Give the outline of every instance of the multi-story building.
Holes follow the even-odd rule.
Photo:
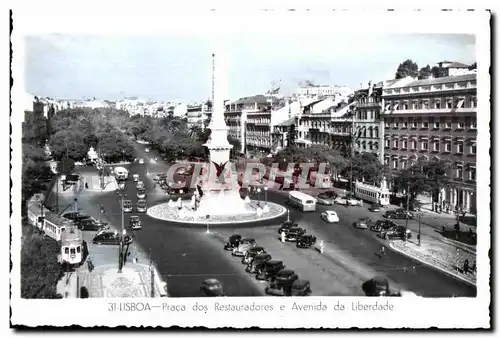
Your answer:
[[[463,75],[470,72],[469,69],[469,65],[464,64],[459,62],[446,61],[442,61],[437,63],[437,66],[445,70],[444,73],[447,76],[454,76]]]
[[[186,115],[188,126],[198,126],[203,129],[206,126],[207,114],[211,109],[211,103],[212,102],[208,101],[202,104],[190,105],[187,106],[187,110]]]
[[[415,80],[402,84],[398,82],[391,86],[383,89],[384,109],[383,117],[385,126],[384,137],[384,163],[390,166],[391,171],[397,175],[397,171],[406,168],[421,158],[427,160],[438,159],[447,161],[455,169],[450,180],[451,186],[441,191],[438,196],[433,196],[433,200],[441,204],[449,205],[452,209],[459,205],[472,212],[476,210],[476,147],[477,125],[476,115],[477,109],[477,94],[476,73],[470,73],[463,75],[422,80]]]

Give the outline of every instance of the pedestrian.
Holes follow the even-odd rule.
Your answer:
[[[89,272],[92,272],[94,268],[94,265],[92,261],[90,255],[87,259],[87,263]]]
[[[85,189],[88,189],[88,182],[85,182]]]
[[[381,246],[380,255],[381,260],[383,257],[384,259],[386,255],[385,251],[385,247],[383,246]]]
[[[468,259],[465,259],[463,266],[463,271],[466,275],[468,273],[469,267],[469,263]]]
[[[474,260],[472,266],[472,271],[475,275],[477,271],[476,260]]]

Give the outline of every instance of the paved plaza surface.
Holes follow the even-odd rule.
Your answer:
[[[474,286],[394,250],[386,250],[387,254],[383,260],[379,255],[381,246],[389,246],[389,242],[378,238],[372,231],[355,229],[351,224],[360,217],[369,216],[377,220],[382,215],[369,212],[366,207],[318,206],[318,211],[308,214],[291,209],[291,218],[324,243],[324,253],[320,254],[316,248],[298,250],[293,243],[280,243],[277,232],[279,223],[255,227],[229,227],[213,229],[210,234],[206,234],[204,229],[178,226],[165,226],[167,222],[151,218],[144,214],[131,213],[124,216],[127,225],[129,215],[140,215],[144,228],[136,233],[134,242],[140,252],[150,252],[161,276],[167,281],[170,295],[174,297],[187,297],[200,296],[199,288],[204,279],[217,278],[222,281],[226,293],[230,296],[255,296],[264,294],[264,283],[256,281],[254,275],[246,273],[240,259],[223,250],[223,243],[232,232],[253,237],[276,259],[282,259],[286,266],[296,271],[301,278],[310,280],[313,287],[313,295],[340,295],[353,296],[362,294],[361,283],[377,275],[386,276],[391,282],[392,287],[399,290],[408,290],[427,297],[476,296],[476,290]],[[117,193],[110,192],[83,191],[79,198],[79,205],[83,212],[95,217],[99,215],[99,205],[104,205],[106,217],[114,227],[121,225],[121,215]],[[169,168],[165,163],[149,163],[144,164],[132,163],[123,166],[130,170],[130,175],[137,173],[144,180],[148,196],[148,206],[168,201],[168,198],[147,173],[164,172]],[[320,213],[326,209],[335,209],[341,221],[336,224],[328,224],[320,219]],[[268,190],[268,201],[283,205],[286,199],[286,192]],[[126,186],[125,193],[136,207],[135,184],[130,180]],[[136,144],[136,156],[147,159],[153,152],[145,154],[142,145]],[[118,257],[117,248],[115,253],[102,253],[106,257]],[[425,225],[425,233],[435,232],[434,228]],[[94,259],[99,262],[99,249],[95,249]],[[417,222],[410,221],[409,227],[413,232]]]

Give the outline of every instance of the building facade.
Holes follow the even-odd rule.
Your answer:
[[[309,85],[307,86],[303,86],[298,89],[298,95],[302,97],[321,97],[325,98],[329,97],[333,97],[347,100],[348,97],[353,94],[354,91],[346,86],[332,85]]]
[[[421,158],[427,160],[437,159],[447,161],[453,168],[450,179],[450,187],[441,190],[438,196],[432,196],[434,201],[452,210],[457,206],[462,207],[470,212],[476,212],[476,147],[477,125],[477,85],[475,72],[464,75],[413,81],[402,85],[398,83],[383,89],[384,111],[384,163],[389,165],[391,171],[396,175],[398,170],[405,169]]]

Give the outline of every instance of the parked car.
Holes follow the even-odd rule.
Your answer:
[[[146,197],[146,190],[143,188],[139,188],[141,189],[137,189],[137,193],[136,194],[138,199],[145,199]]]
[[[299,248],[309,248],[316,243],[316,237],[311,235],[303,235],[299,237],[296,242],[296,246]]]
[[[293,282],[291,289],[291,296],[309,296],[311,293],[310,281],[298,279]]]
[[[374,212],[380,212],[381,206],[380,204],[374,203],[375,204],[371,204],[371,205],[368,209],[369,211]]]
[[[274,260],[269,260],[271,261],[266,262],[262,270],[257,274],[256,279],[259,280],[268,280],[270,279],[280,271],[285,269],[285,265],[282,261]]]
[[[366,217],[365,218],[361,218],[356,221],[355,223],[355,227],[359,229],[367,229],[373,225],[373,221],[370,218]]]
[[[269,286],[267,286],[265,290],[266,294],[278,296],[291,296],[291,289],[294,281],[298,279],[298,275],[296,275],[294,271],[285,269],[278,272],[270,278],[271,280]]]
[[[238,247],[239,243],[242,238],[242,236],[238,234],[234,234],[230,236],[228,242],[226,242],[224,246],[224,250],[228,251],[232,251],[233,249]]]
[[[76,222],[75,223],[80,230],[85,231],[98,231],[102,230],[106,228],[106,226],[101,225],[96,222],[93,219],[89,218],[85,218],[87,219],[83,219]]]
[[[117,233],[119,232],[108,230],[102,230],[94,236],[93,240],[93,244],[112,245],[119,245],[121,240],[121,235]],[[123,243],[126,244],[130,244],[132,241],[132,237],[125,235],[123,239]]]
[[[408,211],[404,208],[397,208],[399,209],[395,209],[395,212],[399,214],[402,214],[404,217],[404,215],[408,215],[409,217],[409,219],[413,219],[414,217],[412,212]]]
[[[245,255],[248,250],[256,245],[255,239],[251,238],[245,238],[241,239],[237,247],[233,249],[232,255],[240,257],[245,256]]]
[[[207,296],[212,297],[220,297],[225,296],[223,289],[222,283],[219,280],[211,278],[212,279],[208,279],[204,280],[199,290]]]
[[[335,204],[346,205],[356,206],[361,204],[361,200],[351,197],[337,197],[334,201]]]
[[[405,212],[407,211],[403,209],[403,211],[397,211],[402,209],[398,209],[396,210],[388,210],[384,215],[385,218],[390,219],[406,219],[408,215],[409,220],[413,218],[410,212]]]
[[[255,256],[251,263],[248,264],[245,270],[246,272],[253,273],[257,273],[264,268],[265,263],[271,260],[272,259],[271,255],[270,255],[266,253],[265,253]]]
[[[131,229],[132,230],[137,230],[142,229],[142,223],[139,217],[140,216],[130,216],[129,219],[129,226]]]
[[[71,213],[66,213],[62,216],[65,218],[70,220],[74,222],[78,222],[84,219],[88,219],[91,217],[86,215],[81,214],[78,212],[69,212]]]
[[[285,232],[285,241],[292,242],[298,241],[297,240],[298,238],[306,233],[306,230],[302,228],[296,227],[297,228],[294,227]]]
[[[352,206],[360,206],[361,204],[361,199],[353,197],[348,197],[347,199],[347,203]]]
[[[332,210],[328,210],[321,213],[321,218],[325,221],[329,223],[335,223],[339,222],[339,218],[336,212]]]
[[[410,230],[403,226],[398,225],[396,226],[391,228],[387,230],[383,231],[378,234],[378,236],[384,239],[404,239],[406,235],[406,238],[411,238],[412,234]]]
[[[390,229],[393,227],[397,226],[396,225],[395,223],[389,220],[377,220],[370,228],[370,230],[377,232],[379,232]]]
[[[280,234],[283,232],[285,232],[292,228],[295,228],[299,226],[298,224],[292,221],[287,221],[283,222],[278,230],[278,234]]]
[[[328,206],[333,205],[333,201],[329,199],[319,198],[321,197],[316,197],[316,203],[322,205],[326,205]]]
[[[139,174],[133,174],[133,180],[134,182],[138,182],[139,180]]]
[[[339,195],[335,192],[330,190],[331,191],[325,191],[318,194],[318,197],[324,199],[332,199],[332,200],[337,198],[338,196]]]
[[[260,254],[266,253],[264,248],[261,246],[254,246],[256,247],[249,248],[246,253],[244,257],[242,259],[242,263],[244,264],[248,264],[252,262],[255,256],[256,256]]]
[[[139,164],[144,164],[144,159],[142,158],[139,159]]]
[[[132,202],[131,200],[123,200],[123,212],[128,213],[133,211],[133,207]]]
[[[364,292],[366,296],[373,296],[377,297],[384,296],[388,296],[390,295],[390,291],[388,279],[384,277],[380,276],[377,276],[367,281],[362,284],[362,289]]]
[[[137,181],[136,186],[137,190],[142,189],[144,189],[144,182],[142,180],[138,180],[140,181]]]

